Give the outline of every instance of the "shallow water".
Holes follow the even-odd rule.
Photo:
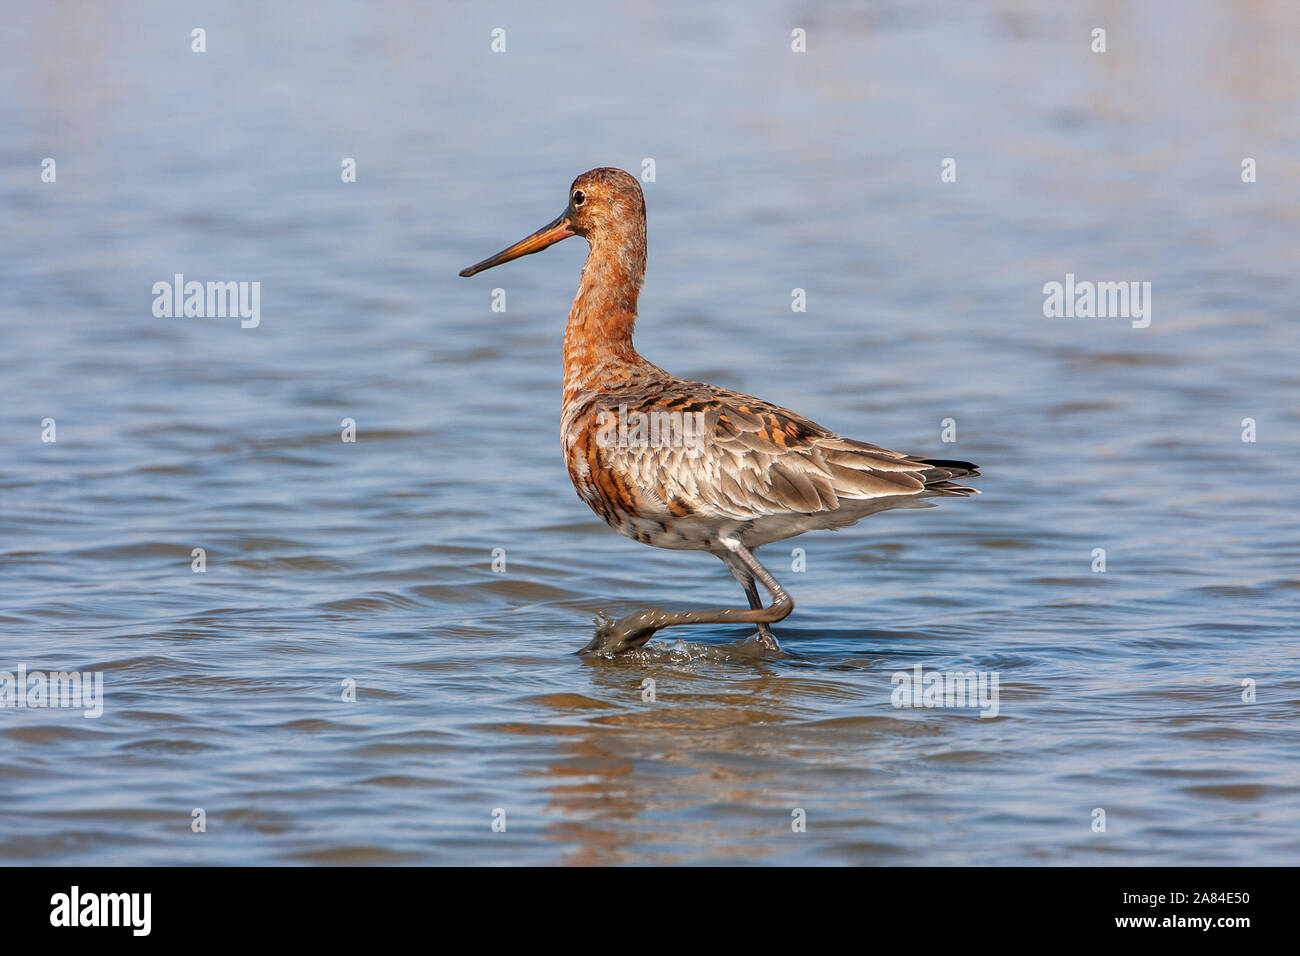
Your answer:
[[[180,17],[162,2],[123,14],[59,2],[6,10],[0,37],[0,289],[0,502],[0,669],[102,671],[105,712],[0,709],[0,859],[9,863],[465,863],[1294,864],[1300,847],[1296,340],[1300,72],[1291,47],[1300,19],[1293,4],[1168,3],[1081,4],[1050,17],[1031,4],[729,4],[449,6],[214,6]],[[746,634],[723,626],[660,635],[647,654],[612,662],[576,658],[596,613],[744,600],[722,565],[709,555],[659,552],[611,534],[572,493],[558,450],[560,339],[586,245],[577,239],[467,282],[454,273],[554,217],[575,174],[597,164],[639,170],[649,156],[650,258],[637,345],[673,372],[762,395],[854,437],[917,453],[980,462],[982,495],[769,547],[760,554],[799,605],[777,630],[789,657],[756,661],[728,647]],[[154,318],[152,284],[180,272],[193,279],[261,282],[261,321]],[[1078,278],[1152,282],[1152,321],[1043,318],[1043,284]],[[999,711],[894,708],[892,676],[916,666],[999,676]],[[189,52],[191,27],[207,29],[208,53]],[[957,158],[958,182],[939,183],[941,158]],[[1095,25],[1107,26],[1109,52],[1089,52]],[[340,183],[341,158],[357,158],[358,182]],[[790,52],[791,28],[808,30],[808,53]],[[1240,182],[1244,156],[1258,160],[1258,183]],[[44,156],[57,159],[57,183],[39,182]],[[791,289],[806,289],[807,313],[791,313]],[[488,49],[495,26],[507,29],[505,54]]]

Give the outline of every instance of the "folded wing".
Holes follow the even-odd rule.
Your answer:
[[[652,388],[635,386],[593,397],[589,409],[631,424],[632,435],[621,448],[617,446],[618,433],[607,429],[601,441],[589,427],[583,439],[596,445],[587,449],[586,460],[612,473],[612,485],[635,492],[642,513],[748,520],[780,514],[834,512],[851,501],[900,496],[967,495],[977,492],[952,480],[979,475],[976,467],[968,462],[922,459],[842,437],[786,409],[746,395],[699,383],[674,381],[666,390],[661,380]],[[657,421],[660,426],[649,434],[635,435],[635,424]]]

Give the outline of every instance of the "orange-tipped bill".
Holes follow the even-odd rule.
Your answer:
[[[460,271],[459,276],[470,277],[480,272],[517,258],[538,252],[557,242],[574,235],[567,211],[539,230],[491,257]]]

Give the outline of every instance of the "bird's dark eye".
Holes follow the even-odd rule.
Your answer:
[[[575,207],[581,206],[585,201],[585,194],[580,190],[576,190],[572,196],[572,202]]]

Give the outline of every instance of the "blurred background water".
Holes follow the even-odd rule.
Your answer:
[[[0,860],[9,863],[630,863],[1095,864],[1294,863],[1300,850],[1296,316],[1300,169],[1300,8],[1291,2],[987,3],[654,3],[25,4],[0,13],[0,386],[0,669],[103,671],[106,712],[0,709]],[[610,533],[571,491],[559,451],[560,339],[586,245],[578,239],[468,282],[455,273],[554,217],[575,174],[601,164],[641,171],[647,157],[650,256],[637,343],[643,355],[679,374],[761,395],[848,435],[911,452],[979,461],[982,497],[869,520],[762,552],[799,607],[777,630],[790,657],[764,663],[704,658],[745,633],[725,626],[661,636],[647,659],[598,663],[575,658],[596,612],[742,602],[740,590],[712,556],[655,551]],[[891,675],[914,666],[999,673],[1001,714],[893,708]],[[1153,322],[1044,318],[1042,286],[1065,277],[1153,283]],[[261,282],[261,323],[154,317],[152,286],[173,277]],[[42,158],[57,160],[57,183],[41,183]],[[356,158],[357,183],[340,182],[343,158]],[[807,313],[791,312],[791,289],[806,289]],[[944,157],[957,160],[957,182],[939,181]],[[192,28],[206,29],[206,53],[190,52]]]

